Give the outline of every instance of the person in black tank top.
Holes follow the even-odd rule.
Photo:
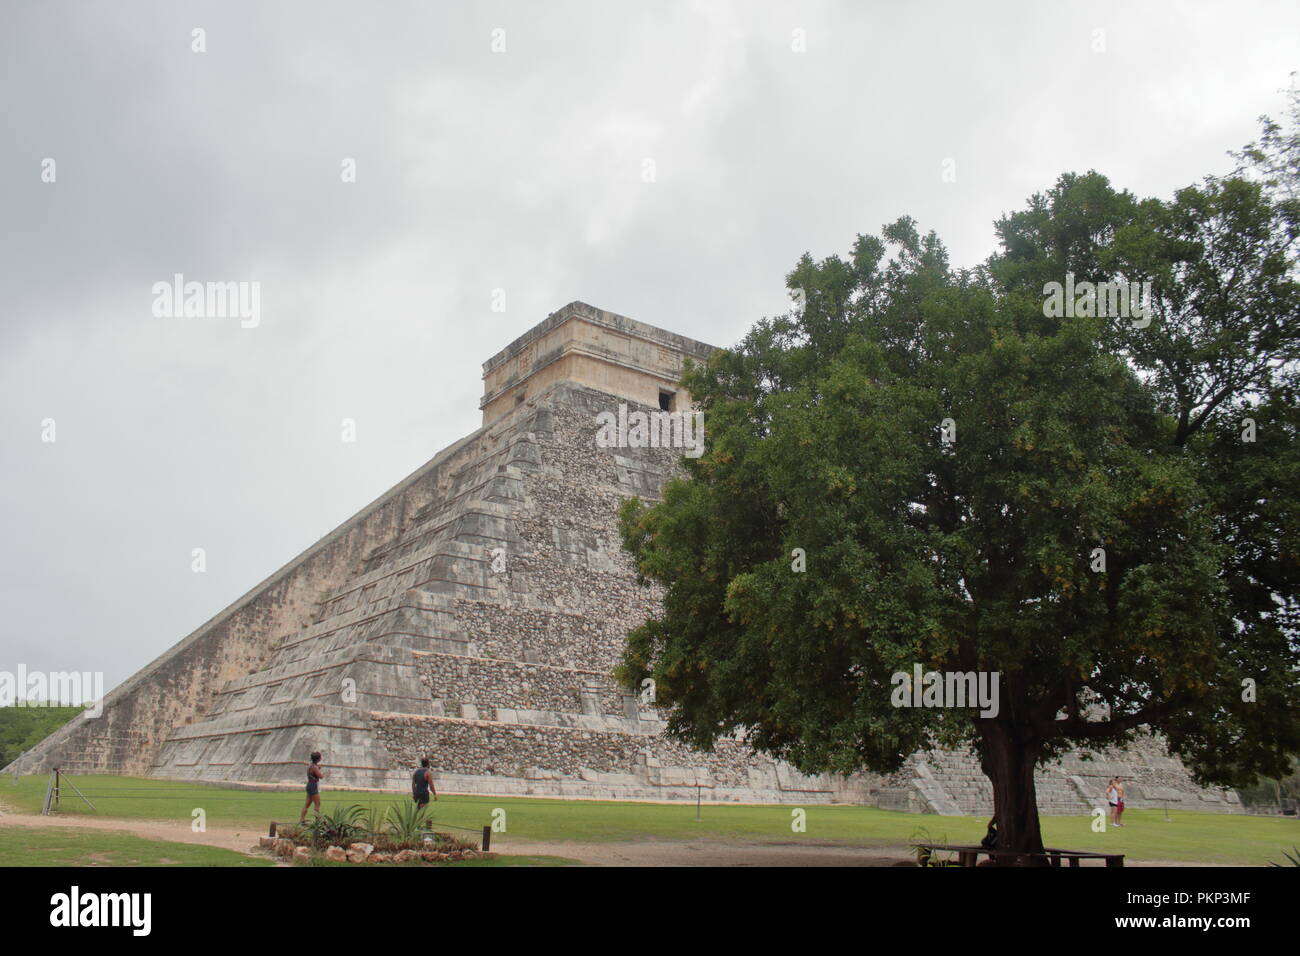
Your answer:
[[[436,788],[434,788],[430,766],[429,758],[423,758],[419,769],[415,770],[412,776],[412,787],[413,799],[418,808],[428,805],[431,793],[433,799],[437,800]]]
[[[321,811],[320,806],[319,783],[324,776],[320,766],[321,754],[315,751],[311,755],[311,762],[307,768],[306,801],[300,815],[300,823],[304,822],[308,809],[314,805],[316,815],[319,816]]]

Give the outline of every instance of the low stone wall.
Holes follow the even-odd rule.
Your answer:
[[[488,717],[501,710],[535,710],[580,714],[601,714],[620,717],[625,716],[624,696],[605,675],[596,672],[553,667],[515,661],[475,658],[446,654],[435,654],[419,658],[417,664],[420,677],[432,698],[443,701],[446,713],[455,715],[465,703],[478,709],[481,716]]]
[[[771,765],[771,761],[752,756],[744,745],[731,741],[720,741],[715,753],[701,754],[660,737],[566,728],[516,725],[457,719],[427,719],[386,715],[372,718],[376,734],[399,764],[417,767],[421,758],[428,757],[435,774],[478,774],[541,779],[543,770],[555,778],[582,778],[584,772],[649,777],[647,771],[668,768],[691,771],[671,782],[682,783],[695,778],[694,770],[698,769],[700,783],[707,786],[748,787],[751,783],[750,770],[756,763]]]

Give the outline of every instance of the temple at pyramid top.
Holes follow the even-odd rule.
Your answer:
[[[677,384],[685,357],[703,362],[715,347],[575,300],[558,310],[484,363],[484,394],[480,404],[484,427],[504,416],[528,397],[559,381],[569,381],[653,407],[674,410],[689,406],[690,396]]]

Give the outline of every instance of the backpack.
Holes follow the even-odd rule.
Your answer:
[[[990,821],[986,835],[981,841],[980,846],[984,849],[992,849],[996,848],[998,836],[997,829],[995,821]]]

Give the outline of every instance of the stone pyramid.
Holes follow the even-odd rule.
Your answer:
[[[78,718],[21,759],[24,773],[59,766],[70,773],[107,772],[246,784],[301,784],[308,753],[322,751],[328,787],[405,788],[420,757],[429,756],[440,791],[626,799],[703,799],[760,802],[858,802],[931,813],[988,813],[992,792],[970,753],[916,755],[890,778],[806,776],[726,739],[706,755],[664,739],[661,714],[610,680],[627,632],[649,615],[660,595],[638,585],[617,533],[617,507],[631,494],[653,501],[679,461],[680,448],[598,448],[595,417],[622,404],[645,411],[688,409],[691,397],[676,385],[684,358],[703,359],[712,347],[575,301],[554,314],[484,364],[483,426],[436,457],[109,694],[99,719]],[[1134,805],[1146,800],[1199,809],[1231,809],[1236,795],[1200,790],[1157,741],[1116,757],[1090,760],[1074,755],[1038,774],[1043,812],[1082,813],[1097,803],[1108,775],[1126,776]]]

